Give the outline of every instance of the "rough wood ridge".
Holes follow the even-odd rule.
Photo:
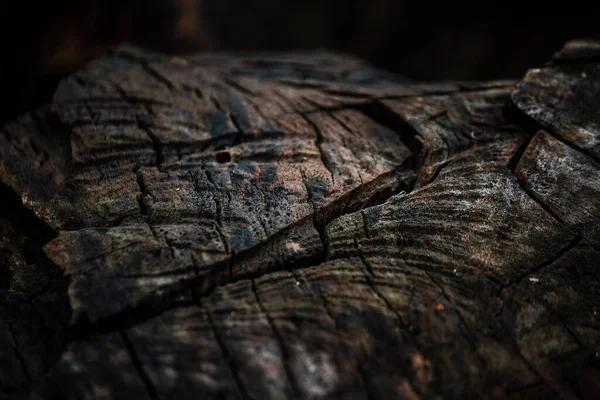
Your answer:
[[[51,104],[4,127],[0,133],[0,232],[0,398],[87,399],[381,399],[596,399],[600,390],[600,44],[580,41],[567,44],[545,68],[531,70],[520,82],[411,84],[348,57],[329,54],[204,55],[176,59],[124,47],[62,82]]]

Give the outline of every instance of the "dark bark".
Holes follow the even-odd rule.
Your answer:
[[[600,257],[600,117],[600,66],[596,62],[597,44],[570,44],[548,67],[530,72],[522,82],[409,84],[351,58],[329,54],[221,55],[175,58],[124,48],[62,82],[51,104],[4,127],[0,139],[0,175],[6,211],[2,221],[2,351],[1,396],[19,398],[31,390],[40,398],[238,398],[242,399],[317,398],[407,398],[411,399],[520,398],[595,399],[600,393]],[[70,344],[56,362],[66,338]],[[63,311],[67,296],[71,313]]]

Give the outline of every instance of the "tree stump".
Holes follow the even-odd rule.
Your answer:
[[[1,218],[0,397],[59,399],[173,398],[242,399],[523,399],[527,398],[596,399],[600,388],[600,44],[580,41],[567,44],[545,68],[532,70],[519,82],[413,84],[346,56],[323,53],[208,55],[174,58],[123,47],[60,83],[52,103],[5,126],[0,135]]]

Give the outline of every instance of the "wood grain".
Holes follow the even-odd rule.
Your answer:
[[[349,57],[323,53],[208,55],[174,58],[123,47],[62,82],[52,103],[5,126],[0,137],[0,178],[7,197],[3,248],[2,310],[19,303],[23,309],[9,317],[47,333],[41,336],[17,330],[3,315],[1,396],[13,398],[32,393],[39,398],[379,399],[549,398],[592,399],[600,393],[600,309],[600,159],[597,109],[600,81],[593,55],[598,45],[588,41],[568,44],[551,65],[531,72],[520,82],[412,84]],[[27,293],[50,290],[48,273],[56,286],[51,306],[68,300],[71,312],[40,311]],[[54,335],[69,346],[66,350],[46,337]]]

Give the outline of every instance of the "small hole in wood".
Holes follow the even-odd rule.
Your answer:
[[[230,162],[231,160],[231,154],[227,151],[218,151],[216,154],[216,158],[217,162],[222,163]]]

